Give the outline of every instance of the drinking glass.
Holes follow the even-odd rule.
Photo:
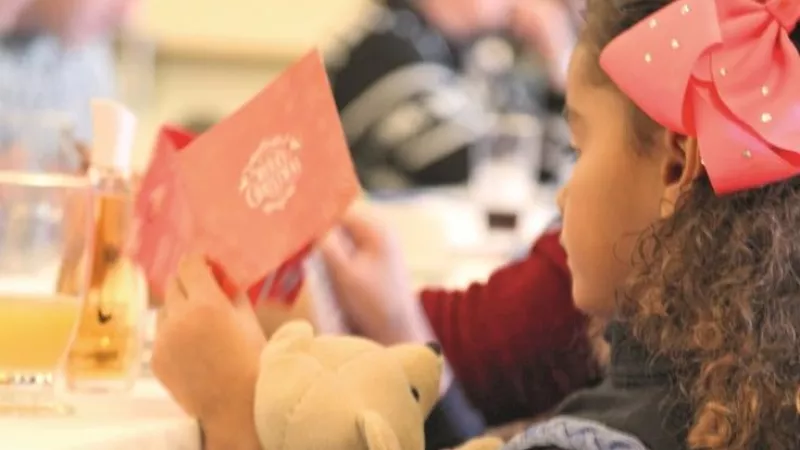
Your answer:
[[[93,230],[93,192],[88,178],[78,175],[82,158],[72,135],[71,122],[56,112],[21,112],[0,110],[0,414],[16,414],[65,413],[70,411],[69,405],[59,400],[55,388],[65,356],[73,338],[88,283],[87,270],[90,254],[90,237]]]
[[[88,179],[77,175],[0,169],[0,414],[68,413],[71,408],[57,397],[55,383],[74,335],[88,282],[85,272],[90,254],[85,236],[90,236],[93,228],[92,211],[92,189]]]
[[[0,170],[41,172],[76,173],[85,169],[86,159],[86,149],[74,139],[74,124],[67,115],[60,112],[47,110],[24,112],[4,110],[0,109]]]

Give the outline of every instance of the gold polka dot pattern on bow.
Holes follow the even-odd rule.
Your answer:
[[[761,122],[766,124],[772,121],[772,115],[769,113],[766,112],[761,114]]]

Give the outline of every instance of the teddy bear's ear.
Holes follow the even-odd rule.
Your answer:
[[[399,440],[394,431],[384,418],[374,412],[368,411],[360,414],[358,418],[358,428],[362,439],[365,445],[368,450],[402,450]]]
[[[310,345],[314,337],[314,330],[309,322],[301,320],[297,320],[289,322],[282,326],[270,337],[267,348],[268,351],[276,351],[280,350],[287,351],[298,351],[307,349]]]
[[[400,344],[388,348],[389,353],[395,357],[404,371],[409,382],[409,386],[418,402],[423,416],[427,416],[439,399],[439,390],[443,367],[443,363],[438,346],[429,346],[418,344]]]

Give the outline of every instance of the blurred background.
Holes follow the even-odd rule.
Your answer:
[[[0,165],[25,155],[41,161],[49,169],[63,161],[51,156],[73,137],[79,148],[93,147],[89,99],[100,97],[117,98],[129,107],[138,119],[130,164],[133,172],[142,173],[147,166],[158,129],[167,122],[202,133],[262,89],[285,68],[313,48],[321,50],[360,182],[400,233],[412,267],[423,273],[447,265],[432,255],[450,255],[463,262],[459,249],[495,255],[481,270],[458,278],[481,279],[491,269],[524,251],[557,216],[553,193],[573,165],[568,135],[562,115],[566,66],[576,35],[580,15],[573,0],[197,0],[190,3],[180,0],[0,0],[0,153]],[[420,276],[420,282],[443,281],[439,276]],[[436,223],[442,232],[433,232],[425,223]]]
[[[285,67],[314,46],[322,49],[327,61],[340,57],[342,41],[356,42],[370,25],[371,8],[383,2],[372,0],[236,0],[195,0],[190,4],[177,0],[139,0],[133,8],[127,22],[117,33],[116,45],[119,95],[140,117],[135,166],[145,167],[156,128],[165,121],[182,124],[200,130],[232,111],[265,85]],[[473,34],[467,39],[456,39],[459,53],[491,60],[482,64],[511,64],[515,77],[526,85],[515,95],[531,102],[523,112],[534,114],[542,127],[551,134],[542,138],[558,141],[560,147],[565,147],[558,97],[562,88],[565,59],[574,41],[569,29],[558,23],[571,12],[569,3],[558,0],[538,0],[531,14],[537,17],[520,19],[528,22],[512,30],[508,28]],[[546,115],[555,111],[555,123]],[[508,52],[513,61],[505,61]],[[560,161],[548,165],[558,167]]]
[[[264,86],[286,66],[313,47],[324,44],[326,40],[347,30],[357,20],[366,0],[231,0],[223,2],[216,0],[195,0],[190,4],[180,0],[143,0],[134,7],[128,23],[120,33],[117,45],[120,95],[140,116],[139,136],[137,140],[137,165],[142,168],[146,163],[156,130],[165,120],[201,128],[231,112]]]
[[[377,217],[400,235],[391,267],[407,266],[412,287],[462,288],[487,279],[494,270],[512,261],[534,257],[531,248],[546,229],[558,223],[555,193],[572,168],[573,158],[563,114],[566,65],[576,40],[580,13],[571,0],[0,0],[0,170],[57,172],[89,169],[104,205],[97,214],[95,246],[102,253],[90,288],[102,293],[108,267],[126,259],[122,247],[129,234],[128,205],[147,166],[159,128],[168,123],[201,133],[231,113],[312,48],[321,50],[357,174]],[[346,332],[350,321],[344,320],[329,268],[311,259],[307,288],[291,309],[280,302],[267,302],[258,309],[263,328],[268,332],[291,316],[312,317],[322,332]],[[0,204],[0,222],[14,220],[24,226],[0,228],[0,243],[14,244],[15,255],[34,253],[16,243],[33,245],[40,240],[18,216],[39,218],[36,203],[23,203],[14,209]],[[152,344],[156,316],[139,314],[139,296],[113,298],[134,326],[121,321],[118,343],[136,342],[148,319],[145,348]],[[101,443],[95,422],[103,413],[81,417],[61,430]],[[109,296],[97,294],[83,311],[106,334]],[[136,429],[138,438],[167,436],[146,420],[134,423],[127,411],[120,411],[122,423]],[[134,113],[108,107],[105,123],[93,114],[92,99],[118,99]],[[78,336],[92,355],[95,343],[105,352],[111,339],[88,328]],[[196,440],[197,427],[180,415],[177,422],[158,424]],[[412,305],[394,283],[381,301]],[[197,448],[196,443],[155,445],[126,442],[126,448]],[[0,434],[16,433],[25,443],[34,433],[12,426]],[[119,426],[102,431],[122,444]],[[139,355],[124,358],[137,371]],[[146,408],[134,408],[149,420],[155,417]],[[121,272],[136,273],[136,267],[119,264]],[[127,368],[122,378],[129,388],[133,378]],[[32,430],[55,428],[31,421]],[[38,274],[28,280],[33,287],[41,284]],[[70,440],[53,437],[77,449]],[[40,448],[56,449],[50,441]],[[20,330],[45,329],[25,325]],[[60,343],[66,348],[68,332]],[[146,292],[139,286],[129,292]]]
[[[362,184],[379,198],[382,216],[398,230],[418,283],[435,282],[458,286],[483,277],[514,255],[524,253],[532,241],[557,217],[553,194],[571,167],[572,156],[562,115],[566,62],[575,40],[579,16],[571,0],[294,0],[194,0],[191,5],[179,0],[137,0],[115,37],[118,95],[140,118],[133,166],[143,171],[158,127],[167,121],[201,132],[237,108],[300,56],[315,47],[322,50]],[[367,115],[376,118],[368,127],[350,122],[346,109],[401,69],[432,62],[451,69],[457,81],[408,89],[408,100],[384,112],[375,106]],[[442,149],[442,139],[421,140],[417,155],[445,155],[422,169],[408,162],[413,156],[409,146],[386,144],[386,135],[420,136],[457,122],[453,149]],[[439,185],[464,187],[444,195],[427,193],[409,200],[408,192]],[[453,264],[433,255],[449,255],[461,262],[460,269],[443,277],[440,270]],[[459,249],[480,253],[479,264],[469,265]],[[354,139],[352,129],[369,129]],[[389,91],[403,91],[402,81]],[[457,111],[451,117],[439,111]]]

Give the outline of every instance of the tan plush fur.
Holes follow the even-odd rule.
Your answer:
[[[262,449],[278,450],[424,450],[423,423],[437,399],[441,365],[441,357],[425,345],[402,345],[386,348],[366,339],[344,336],[314,336],[312,328],[307,322],[291,322],[278,330],[271,338],[262,354],[260,375],[256,391],[255,417]]]
[[[486,437],[472,440],[457,448],[457,450],[497,450],[501,449],[503,445],[503,441],[497,438],[493,437]]]
[[[424,421],[438,399],[442,362],[439,354],[426,345],[408,344],[386,347],[365,339],[348,336],[315,336],[310,324],[302,320],[285,324],[272,337],[262,352],[260,374],[256,390],[255,417],[262,448],[272,450],[424,450]],[[496,450],[502,443],[494,439],[482,439],[466,445],[463,450]]]

